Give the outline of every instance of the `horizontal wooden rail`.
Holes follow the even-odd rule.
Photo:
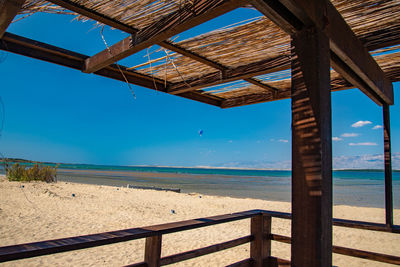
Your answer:
[[[121,242],[159,235],[166,234],[208,226],[240,220],[252,217],[260,214],[260,210],[251,210],[249,211],[197,219],[164,224],[138,228],[133,228],[124,230],[74,237],[25,244],[2,247],[0,247],[0,262],[8,261],[45,255],[93,247]]]
[[[393,264],[400,265],[400,257],[380,253],[372,252],[361,250],[350,248],[343,247],[339,246],[333,246],[332,251],[334,252],[332,253],[340,254],[353,257],[362,258],[366,259],[380,262]],[[291,238],[289,237],[284,236],[275,234],[270,234],[270,238],[275,241],[284,243],[291,244]]]
[[[184,221],[124,230],[59,239],[10,246],[0,247],[0,262],[3,262],[57,253],[82,249],[138,239],[152,237],[182,231],[224,223],[250,218],[260,215],[265,215],[276,218],[285,219],[291,219],[291,214],[289,213],[264,210],[250,210],[248,211]],[[199,249],[165,257],[160,260],[163,265],[211,253],[237,245],[251,241],[252,236],[245,237]],[[397,225],[390,227],[384,224],[375,223],[340,219],[334,219],[333,224],[336,226],[377,231],[396,233],[400,233],[400,226]],[[339,247],[337,247],[335,252],[342,254],[353,252],[356,257],[371,259],[383,257],[385,263],[400,262],[400,257]],[[289,243],[291,241],[285,237],[277,235],[271,235],[272,240]],[[146,266],[146,263],[139,263],[131,266]]]
[[[244,237],[218,244],[202,248],[189,251],[165,257],[161,259],[161,265],[167,265],[194,258],[223,250],[234,247],[251,242],[253,240],[253,236],[249,235]]]
[[[193,250],[181,253],[168,256],[161,258],[160,265],[165,266],[163,265],[168,265],[183,261],[202,256],[220,251],[231,248],[251,242],[253,240],[253,236],[249,235],[244,237],[213,245],[206,247]],[[147,266],[146,262],[137,263],[124,266],[126,267],[130,267]]]

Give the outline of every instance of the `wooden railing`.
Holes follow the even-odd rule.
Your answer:
[[[3,262],[51,254],[94,247],[137,239],[146,238],[144,261],[128,266],[147,266],[151,267],[171,264],[205,255],[245,244],[250,242],[250,257],[228,266],[290,266],[289,261],[271,256],[271,241],[290,243],[292,238],[271,233],[272,218],[291,219],[291,214],[264,210],[249,210],[249,211],[197,219],[138,228],[67,238],[32,243],[0,247],[0,262]],[[214,245],[164,257],[161,257],[162,241],[162,235],[235,221],[251,218],[251,234],[247,236]],[[333,252],[339,254],[387,263],[400,265],[400,257],[373,252],[337,246],[333,246]],[[389,226],[382,224],[350,220],[334,219],[332,225],[343,227],[395,233],[400,234],[400,226]]]

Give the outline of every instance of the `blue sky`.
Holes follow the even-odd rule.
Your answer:
[[[202,166],[220,166],[266,168],[289,168],[291,155],[290,142],[290,99],[224,110],[204,104],[134,86],[135,100],[125,83],[93,75],[84,74],[79,71],[13,54],[0,51],[0,71],[2,79],[0,95],[5,107],[4,124],[0,139],[0,152],[7,157],[17,157],[45,161],[123,165]],[[333,143],[334,164],[336,168],[383,168],[382,157],[383,148],[382,117],[382,109],[357,89],[332,93],[333,135],[337,139]],[[75,51],[90,55],[105,49],[98,27],[94,27],[93,23],[72,21],[72,17],[61,15],[36,14],[9,26],[10,32]],[[258,15],[254,10],[240,9],[180,35],[181,39]],[[394,167],[400,170],[400,111],[398,91],[399,84],[395,84],[395,105],[391,107],[392,149],[395,158]],[[118,31],[105,28],[104,36],[110,45],[128,35]],[[146,61],[142,52],[119,63],[133,65]],[[199,136],[199,130],[203,130],[203,135]]]

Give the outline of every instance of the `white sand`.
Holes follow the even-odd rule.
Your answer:
[[[0,246],[96,233],[204,217],[254,209],[261,209],[290,212],[290,203],[248,199],[238,199],[226,197],[204,196],[200,198],[198,194],[186,194],[79,184],[61,182],[54,184],[9,182],[0,177]],[[128,242],[71,252],[62,253],[6,263],[1,266],[119,266],[143,261],[144,239]],[[163,246],[162,255],[164,256],[229,240],[249,234],[249,219],[240,221],[171,234],[163,236]],[[334,244],[349,247],[400,256],[400,235],[394,234],[334,227]],[[249,257],[249,243],[235,248],[175,264],[177,266],[223,266]],[[334,217],[384,223],[384,210],[376,208],[367,208],[343,206],[334,206]],[[334,255],[334,264],[340,266],[390,266],[376,262],[339,255]],[[286,220],[273,219],[273,233],[290,236],[290,222]],[[283,258],[290,259],[290,245],[273,242],[272,255]],[[395,221],[398,225],[400,218],[400,210],[395,210]],[[171,209],[175,210],[176,214],[171,214]]]

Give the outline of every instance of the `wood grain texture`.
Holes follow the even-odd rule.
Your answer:
[[[0,49],[14,53],[41,60],[60,65],[78,70],[82,70],[85,61],[89,56],[64,49],[51,45],[9,33],[5,33],[2,39],[0,39]],[[156,78],[142,74],[132,70],[128,70],[125,66],[119,66],[112,64],[94,73],[97,75],[125,82],[125,78],[127,79],[129,83],[134,84],[165,93],[166,90],[164,81],[162,81]],[[179,95],[182,97],[208,104],[216,106],[220,106],[222,99],[216,96],[209,95],[198,92],[189,92]],[[121,70],[124,73],[125,77],[121,74]]]
[[[251,233],[254,237],[254,239],[250,245],[250,256],[253,261],[253,266],[258,267],[262,267],[265,261],[271,254],[271,241],[268,237],[271,232],[271,225],[272,221],[270,216],[264,214],[256,216],[251,218]]]
[[[391,226],[393,225],[393,198],[392,175],[391,143],[390,120],[390,110],[389,105],[383,103],[383,125],[384,147],[385,183],[385,215],[386,225]]]
[[[137,33],[121,41],[86,60],[84,72],[91,73],[96,71],[119,60],[142,50],[147,47],[161,42],[173,36],[218,16],[237,8],[245,4],[245,0],[200,0],[196,1],[193,1],[193,4],[179,10],[173,14],[171,14],[143,29]]]
[[[3,0],[1,1],[0,2],[0,38],[2,38],[8,27],[10,25],[14,18],[18,13],[23,5],[25,1],[26,0]]]
[[[157,235],[155,236],[147,237],[146,239],[145,246],[145,250],[144,261],[147,265],[149,267],[159,267],[160,265],[161,254],[162,240],[162,235]]]
[[[329,40],[323,32],[315,27],[302,30],[292,36],[292,90],[291,94],[292,104],[292,235],[293,243],[291,251],[291,261],[294,266],[307,266],[311,267],[332,265],[332,188],[331,107],[330,68]]]

